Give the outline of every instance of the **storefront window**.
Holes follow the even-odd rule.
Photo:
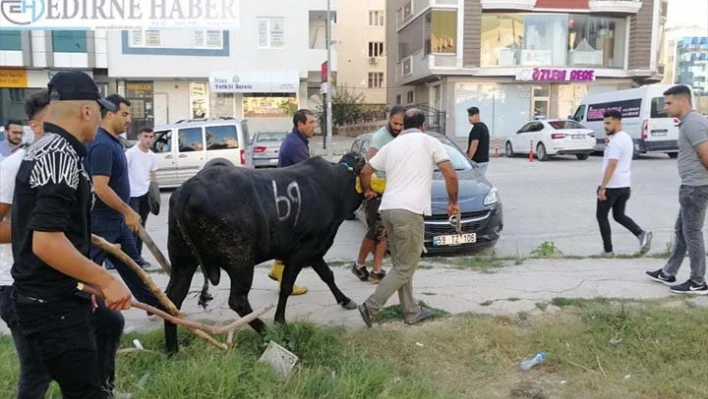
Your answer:
[[[457,11],[441,10],[434,10],[428,12],[425,17],[425,54],[436,53],[456,53],[457,17]]]
[[[17,30],[0,30],[0,51],[22,51],[21,36],[21,31]]]
[[[191,119],[201,119],[208,118],[209,114],[209,103],[207,83],[196,82],[194,83],[190,83],[190,93],[191,115]]]
[[[86,31],[70,30],[52,30],[53,50],[54,52],[77,53],[85,53],[87,50],[87,40]]]
[[[626,19],[580,15],[571,15],[569,22],[569,45],[568,64],[574,66],[594,66],[612,68],[622,68],[624,64],[624,55],[626,28]]]
[[[481,41],[481,66],[487,67],[532,66],[593,66],[613,68],[624,68],[624,45],[627,32],[627,25],[625,19],[579,15],[493,14],[486,14],[482,16]]]
[[[294,93],[281,94],[275,93],[270,94],[264,93],[255,93],[251,94],[244,94],[243,101],[243,114],[244,118],[273,118],[290,117],[297,111],[297,99]]]

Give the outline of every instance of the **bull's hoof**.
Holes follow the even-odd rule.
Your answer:
[[[357,303],[349,299],[346,301],[339,304],[345,309],[348,310],[352,310],[357,309]]]

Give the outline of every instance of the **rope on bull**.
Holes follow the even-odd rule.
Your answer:
[[[218,331],[212,334],[222,334],[233,330],[265,313],[272,308],[272,304],[267,305],[256,311],[227,326],[213,328],[200,323],[187,320],[184,313],[180,312],[163,291],[159,288],[145,271],[116,245],[110,243],[103,238],[92,233],[91,240],[92,244],[116,257],[131,268],[141,279],[166,310],[168,313],[161,311],[150,306],[136,301],[133,302],[133,306],[145,310],[173,323],[187,327],[191,330],[199,337],[205,340],[217,348],[224,350],[228,349],[227,345],[219,342],[204,331]],[[93,288],[81,283],[81,288],[88,290]],[[147,232],[143,230],[142,235],[148,236]],[[146,306],[152,309],[150,310],[145,309]],[[90,293],[95,294],[95,290]],[[153,245],[153,241],[149,240]]]

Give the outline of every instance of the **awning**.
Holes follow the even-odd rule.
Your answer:
[[[264,70],[262,71],[235,71],[213,72],[209,76],[210,91],[217,93],[297,93],[299,90],[300,77],[298,71],[290,70]]]

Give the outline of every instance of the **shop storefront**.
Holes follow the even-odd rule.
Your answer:
[[[56,71],[40,70],[31,70],[15,68],[0,68],[0,121],[3,125],[8,119],[15,119],[26,120],[24,109],[24,101],[29,95],[46,88],[49,81]],[[91,77],[93,72],[86,71]]]
[[[600,77],[597,70],[577,68],[527,68],[514,71],[512,76],[471,78],[467,79],[460,78],[454,85],[455,123],[455,137],[466,137],[470,129],[466,110],[474,105],[479,108],[484,122],[488,125],[491,134],[495,137],[504,137],[514,133],[527,122],[536,119],[566,118],[573,114],[577,106],[586,95],[632,87],[630,78]]]
[[[288,130],[292,124],[292,116],[298,108],[301,87],[299,72],[292,70],[273,70],[269,71],[236,71],[214,72],[209,76],[209,109],[210,117],[238,117],[248,119],[251,131],[256,132],[262,130]]]

